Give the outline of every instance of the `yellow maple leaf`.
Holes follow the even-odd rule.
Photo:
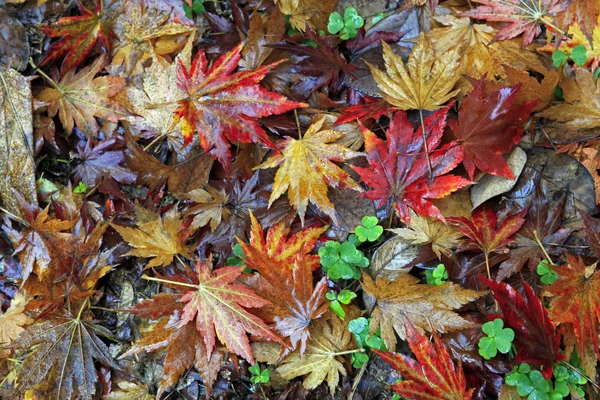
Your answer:
[[[420,284],[420,279],[405,272],[393,281],[382,278],[378,278],[374,281],[369,275],[363,274],[362,288],[366,293],[376,298],[376,304],[372,314],[371,331],[381,328],[381,336],[388,348],[394,349],[396,344],[395,331],[401,339],[406,340],[405,320],[410,321],[419,331],[438,332],[448,332],[475,327],[475,324],[460,317],[454,310],[488,293],[471,290],[463,289],[458,285],[448,282],[440,286]]]
[[[462,73],[460,50],[455,48],[437,56],[430,41],[422,33],[417,44],[411,53],[405,66],[401,57],[395,54],[389,45],[382,42],[386,73],[373,66],[369,66],[379,89],[383,92],[382,96],[391,104],[403,110],[418,109],[432,111],[438,109],[445,103],[457,94],[459,90],[452,90]]]
[[[3,313],[0,312],[0,345],[5,345],[10,343],[14,340],[25,330],[24,327],[30,324],[35,320],[23,313],[28,300],[24,294],[17,292],[12,300],[9,308]],[[0,350],[0,359],[4,354]]]
[[[592,72],[586,69],[579,68],[574,71],[575,75],[574,79],[566,77],[560,80],[560,85],[563,90],[565,101],[545,110],[537,115],[540,117],[548,118],[555,121],[561,122],[564,128],[569,130],[590,129],[600,127],[600,102],[596,101],[600,95],[600,87],[594,78]]]
[[[204,188],[196,189],[186,193],[185,197],[197,203],[197,205],[191,207],[187,210],[186,215],[192,215],[193,219],[190,225],[194,230],[210,224],[211,231],[214,232],[220,224],[223,218],[227,221],[231,212],[224,206],[227,204],[229,197],[223,189],[219,190],[207,185]]]
[[[389,229],[398,236],[410,242],[410,243],[419,245],[430,244],[434,253],[440,258],[442,253],[449,254],[456,246],[458,240],[462,235],[455,226],[444,223],[436,219],[418,215],[411,210],[411,217],[409,227],[405,228]]]
[[[337,219],[334,206],[327,196],[328,186],[346,188],[362,192],[362,188],[351,178],[349,174],[331,161],[345,161],[363,154],[339,145],[330,143],[342,138],[344,133],[334,130],[320,130],[325,120],[324,116],[309,127],[303,137],[296,139],[289,137],[281,142],[283,149],[281,153],[272,156],[254,169],[272,168],[281,165],[277,172],[269,201],[269,208],[286,190],[291,205],[296,209],[303,223],[309,201],[314,204],[323,212],[332,218],[335,223]]]
[[[133,228],[111,224],[111,226],[134,248],[123,256],[133,256],[147,258],[152,258],[145,268],[149,268],[157,266],[165,266],[171,263],[174,257],[180,255],[186,258],[190,259],[193,246],[187,246],[179,239],[179,229],[182,224],[182,218],[174,207],[167,212],[163,221],[159,215],[151,212],[136,204],[135,208],[137,228]]]
[[[307,375],[303,382],[303,386],[310,391],[326,380],[331,394],[335,393],[339,383],[339,375],[347,376],[343,361],[343,355],[359,351],[354,343],[352,336],[345,323],[329,311],[324,317],[317,319],[311,327],[311,338],[305,351],[301,356],[298,349],[283,359],[281,365],[276,370],[283,378],[289,380],[299,376]]]

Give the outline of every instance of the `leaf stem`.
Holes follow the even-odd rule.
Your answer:
[[[298,131],[299,139],[300,140],[302,139],[302,135],[301,128],[297,111],[298,110],[294,109],[295,120],[296,122]]]
[[[32,58],[30,56],[29,62],[32,67],[56,89],[62,93],[62,90],[55,81],[42,70],[34,63]]]
[[[144,274],[143,276],[142,274],[142,279],[164,283],[166,283],[176,285],[198,289],[198,285],[189,284],[187,283],[179,282],[152,277],[148,276]]]
[[[427,137],[424,124],[423,113],[422,109],[419,109],[420,120],[423,138],[424,141],[423,144],[424,149],[427,162],[428,166],[429,176],[430,181],[433,177],[433,173],[431,161],[430,159],[428,146],[427,141]]]
[[[561,363],[575,372],[579,374],[583,377],[593,386],[598,390],[600,390],[600,385],[593,380],[582,371],[568,362],[564,360]]]
[[[556,265],[552,260],[546,250],[539,237],[537,230],[534,230],[533,232],[534,238],[536,242],[540,248],[544,256],[552,266]]]
[[[492,279],[491,276],[489,261],[489,254],[486,250],[486,252],[484,252],[486,268],[487,272],[487,276],[490,281]],[[497,300],[494,297],[495,311],[497,313],[498,313],[500,309],[499,310],[499,305]]]
[[[4,213],[18,221],[23,224],[27,226],[29,226],[31,225],[18,216],[12,213],[6,209],[0,206],[0,211],[4,212]]]

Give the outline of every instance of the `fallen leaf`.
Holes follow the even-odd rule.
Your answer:
[[[412,244],[421,245],[430,244],[437,257],[441,258],[442,254],[449,255],[457,246],[456,244],[462,235],[454,226],[447,224],[433,218],[421,216],[412,211],[408,228],[403,228],[389,229],[396,235]]]
[[[108,139],[95,143],[91,137],[88,137],[87,141],[77,146],[78,157],[81,162],[74,170],[75,175],[79,178],[90,188],[97,185],[103,177],[110,177],[121,183],[133,183],[137,176],[120,164],[124,164],[124,159],[123,150],[110,150],[108,149],[116,143],[116,139]]]
[[[458,90],[453,89],[462,72],[461,59],[458,50],[448,51],[439,57],[436,57],[431,42],[421,33],[418,44],[414,48],[405,65],[400,56],[396,55],[387,43],[382,41],[383,53],[387,74],[370,65],[371,72],[379,88],[383,92],[382,96],[391,104],[403,110],[416,109],[432,111],[438,109],[457,94]]]
[[[27,296],[20,292],[17,292],[11,301],[10,306],[6,311],[0,314],[0,345],[7,345],[17,339],[21,333],[25,331],[26,326],[31,324],[35,321],[23,312],[28,300]],[[5,350],[0,350],[1,353]]]
[[[523,362],[541,366],[546,380],[551,377],[553,369],[553,363],[557,363],[563,360],[565,356],[560,350],[561,334],[557,333],[553,322],[549,317],[546,309],[531,287],[527,283],[522,282],[525,298],[512,287],[506,283],[493,281],[482,277],[481,278],[493,292],[494,297],[502,311],[501,318],[504,322],[504,326],[515,330],[515,338],[513,343],[517,349],[516,362]]]
[[[98,374],[94,365],[94,360],[108,367],[119,368],[112,360],[108,348],[97,335],[112,337],[109,330],[89,320],[89,311],[85,309],[85,303],[76,308],[78,315],[73,315],[65,310],[50,315],[37,321],[15,340],[11,343],[10,348],[23,350],[27,352],[20,369],[18,376],[18,386],[16,390],[16,395],[21,395],[28,390],[33,390],[39,398],[50,398],[71,399],[75,393],[84,400],[91,400],[95,397]]]
[[[411,358],[399,353],[393,353],[376,350],[373,351],[402,376],[402,382],[394,383],[390,388],[396,393],[404,397],[417,400],[443,399],[450,400],[472,400],[474,389],[467,389],[467,382],[464,375],[461,362],[456,367],[446,349],[438,336],[433,333],[433,343],[408,322],[407,335],[407,340],[410,347],[417,360]]]
[[[586,242],[593,254],[598,258],[600,258],[600,219],[592,218],[589,214],[584,211],[580,210],[580,212],[583,222],[584,226],[583,233],[585,236]]]
[[[275,8],[266,21],[264,21],[260,13],[256,12],[251,16],[248,34],[247,41],[242,51],[242,59],[239,64],[243,70],[251,70],[265,64],[267,60],[274,50],[268,46],[278,42],[283,36],[285,32],[285,20],[283,14]]]
[[[155,399],[155,396],[149,393],[149,386],[142,384],[138,384],[131,382],[121,381],[117,383],[118,389],[110,392],[110,393],[102,397],[103,400],[151,400]]]
[[[333,12],[339,0],[282,0],[278,2],[282,14],[290,15],[289,22],[295,29],[301,32],[305,31],[307,25],[316,30],[326,30],[326,26],[329,15]]]
[[[344,354],[350,354],[352,350],[359,351],[353,342],[352,334],[347,328],[346,324],[329,311],[326,315],[316,320],[310,328],[311,338],[303,354],[297,350],[284,358],[276,371],[284,378],[290,380],[301,375],[308,375],[303,381],[303,386],[307,389],[314,389],[326,380],[331,394],[333,395],[338,387],[340,373],[343,377],[347,375],[346,368],[342,362]]]
[[[372,332],[380,326],[382,338],[389,349],[394,349],[397,342],[395,332],[404,341],[407,337],[407,321],[416,327],[418,331],[439,332],[448,332],[475,327],[476,324],[460,317],[454,310],[486,294],[487,293],[464,289],[450,281],[440,286],[420,284],[420,279],[405,272],[393,281],[376,277],[375,282],[370,276],[363,274],[362,288],[368,294],[376,298],[376,304],[371,315],[372,320],[370,326]]]
[[[556,16],[556,19],[559,27],[565,31],[574,24],[580,24],[583,29],[583,32],[587,35],[591,35],[597,22],[600,12],[600,3],[596,0],[588,1],[590,0],[573,0],[565,10]]]
[[[126,83],[123,78],[108,76],[95,77],[103,69],[106,61],[105,57],[101,56],[93,63],[77,72],[73,69],[69,70],[59,82],[56,73],[54,76],[56,83],[42,90],[36,97],[40,101],[48,103],[48,116],[53,117],[57,114],[68,136],[70,135],[75,125],[87,135],[96,136],[100,130],[95,117],[101,118],[106,121],[117,122],[128,115],[127,110],[115,100],[115,96],[125,88]]]
[[[19,216],[19,206],[13,195],[13,189],[20,193],[29,202],[37,206],[37,200],[34,153],[33,149],[32,98],[29,80],[13,69],[0,66],[0,133],[4,139],[0,141],[0,172],[4,177],[0,182],[0,203],[8,210]]]
[[[557,324],[572,323],[577,343],[577,354],[584,354],[588,343],[593,344],[594,351],[600,357],[598,346],[598,324],[600,320],[600,273],[596,269],[596,263],[587,266],[581,258],[567,253],[566,256],[567,264],[551,267],[559,276],[558,281],[546,288],[548,294],[551,298],[549,310],[552,321]]]
[[[230,212],[225,206],[228,201],[228,197],[223,189],[217,190],[210,186],[206,185],[204,189],[197,189],[187,192],[184,196],[188,199],[193,201],[197,204],[189,208],[186,213],[186,216],[192,216],[191,228],[196,229],[210,224],[211,231],[214,232],[220,224],[222,219],[228,220]]]
[[[40,66],[44,66],[65,56],[61,68],[61,74],[80,65],[90,56],[97,42],[103,47],[106,53],[111,54],[111,38],[114,34],[107,23],[107,16],[103,11],[103,0],[95,0],[95,7],[93,11],[85,7],[80,0],[76,1],[81,16],[61,17],[54,23],[43,25],[38,28],[44,33],[52,38],[61,38],[50,45]]]
[[[152,258],[144,268],[150,268],[158,266],[166,266],[172,262],[174,257],[182,256],[187,259],[192,259],[192,246],[188,246],[180,239],[179,230],[182,225],[182,218],[174,207],[165,214],[164,220],[159,215],[145,209],[137,203],[135,209],[136,222],[137,228],[133,228],[112,224],[111,225],[133,249],[132,249],[123,256],[132,256],[144,258]]]
[[[330,144],[344,136],[342,132],[331,130],[320,130],[326,118],[323,117],[309,127],[300,139],[288,138],[278,143],[282,153],[274,155],[254,169],[272,168],[281,165],[277,172],[269,201],[269,208],[284,192],[288,191],[289,202],[297,211],[303,224],[306,211],[309,201],[314,204],[323,212],[331,218],[335,223],[337,219],[334,206],[327,196],[328,186],[346,188],[361,192],[362,188],[351,178],[349,174],[331,161],[346,161],[362,154],[336,144]]]
[[[484,95],[486,82],[483,77],[468,95],[461,105],[458,120],[450,120],[449,127],[464,151],[463,163],[470,178],[473,179],[475,168],[487,173],[514,179],[514,176],[506,162],[501,155],[508,152],[520,142],[523,132],[523,126],[529,117],[537,102],[530,102],[517,107],[514,103],[520,87],[519,85],[499,90],[489,95]]]
[[[427,134],[427,146],[432,173],[431,180],[428,173],[428,159],[422,150],[424,146],[422,127],[415,132],[404,111],[395,114],[386,133],[387,142],[385,142],[368,129],[362,129],[365,140],[365,148],[370,168],[351,166],[372,189],[361,195],[371,200],[375,200],[377,207],[392,205],[402,221],[408,224],[410,220],[409,208],[420,215],[444,220],[443,216],[430,200],[444,197],[472,182],[457,175],[446,174],[461,162],[463,157],[462,148],[455,142],[444,144],[439,148],[448,110],[445,108],[426,118],[424,124]]]
[[[567,8],[572,1],[550,0],[508,0],[500,2],[493,0],[473,0],[477,3],[483,4],[476,8],[460,14],[460,15],[482,20],[491,21],[507,22],[509,24],[500,29],[494,39],[498,41],[510,39],[522,34],[522,46],[524,47],[531,43],[542,31],[541,24],[545,24],[550,27],[553,27],[551,19]]]
[[[275,64],[260,67],[253,70],[234,73],[241,57],[242,43],[229,52],[223,55],[209,68],[204,51],[199,49],[188,70],[180,58],[177,65],[177,85],[187,96],[179,102],[175,114],[181,121],[181,128],[185,144],[191,143],[194,131],[198,132],[201,146],[210,154],[221,162],[225,167],[229,167],[231,155],[228,142],[261,143],[274,149],[276,149],[256,119],[274,114],[280,114],[298,108],[307,106],[306,104],[293,102],[278,94],[264,89],[258,84]]]
[[[400,236],[396,236],[386,241],[374,252],[369,267],[371,277],[379,276],[389,280],[395,280],[398,276],[407,272],[407,267],[411,267],[413,262],[419,255],[421,247]]]

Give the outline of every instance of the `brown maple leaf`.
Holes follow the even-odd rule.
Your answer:
[[[186,216],[192,216],[191,228],[196,229],[210,224],[211,231],[214,232],[220,224],[222,220],[228,221],[231,211],[225,207],[228,201],[228,197],[224,189],[218,190],[208,185],[203,188],[193,190],[185,194],[186,198],[193,201],[197,204],[189,208],[186,212]]]
[[[459,316],[454,310],[486,294],[486,292],[479,292],[462,288],[452,282],[448,282],[440,286],[420,284],[420,279],[413,276],[408,273],[402,273],[394,282],[383,278],[378,278],[374,281],[370,276],[363,274],[362,288],[365,292],[376,298],[376,304],[371,316],[371,331],[375,331],[380,326],[382,338],[389,349],[394,349],[397,342],[394,330],[403,341],[407,338],[405,321],[410,321],[419,331],[438,332],[450,332],[477,326],[472,322],[468,321]]]
[[[57,114],[68,136],[70,135],[75,125],[85,134],[93,136],[98,135],[99,127],[95,117],[101,118],[107,121],[116,122],[120,119],[128,116],[128,111],[113,98],[125,88],[126,83],[123,78],[108,76],[95,77],[103,69],[106,61],[105,57],[101,56],[93,63],[77,72],[73,69],[69,70],[58,82],[58,76],[54,75],[52,86],[44,89],[36,96],[37,99],[48,104],[48,116],[53,117]]]
[[[157,214],[151,212],[136,204],[135,208],[136,222],[137,228],[133,228],[112,224],[110,225],[134,248],[123,256],[132,256],[146,258],[152,258],[144,268],[149,268],[157,266],[166,266],[172,262],[174,257],[181,255],[185,258],[190,259],[193,246],[188,246],[181,240],[179,231],[182,225],[183,220],[175,208],[173,208],[166,213],[164,220]]]
[[[24,313],[26,304],[28,300],[27,296],[20,292],[17,292],[12,300],[9,308],[4,312],[0,314],[0,346],[9,344],[16,339],[24,331],[26,326],[34,322],[34,320]],[[4,350],[0,350],[0,358],[4,358],[3,355]]]

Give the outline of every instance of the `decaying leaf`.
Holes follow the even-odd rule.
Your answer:
[[[4,313],[0,314],[0,345],[4,346],[9,344],[13,341],[18,338],[20,334],[24,331],[26,326],[34,322],[35,321],[24,312],[28,299],[23,293],[17,292],[12,300],[9,308]],[[0,350],[0,358],[3,358],[2,355],[3,350]]]
[[[313,389],[326,380],[331,394],[335,393],[339,383],[340,374],[345,377],[347,373],[341,357],[351,352],[360,350],[355,347],[352,335],[344,322],[330,312],[314,322],[310,329],[311,333],[311,338],[302,356],[298,350],[284,358],[277,370],[284,379],[292,379],[299,376],[308,375],[303,382],[303,386],[308,389]]]
[[[334,206],[327,196],[328,186],[346,188],[361,192],[362,188],[351,178],[349,174],[331,161],[346,161],[362,154],[339,145],[330,143],[343,137],[343,133],[335,130],[320,130],[326,118],[322,118],[311,125],[301,138],[295,139],[289,137],[277,145],[281,148],[281,154],[275,154],[255,169],[273,168],[279,166],[269,201],[269,208],[274,201],[287,191],[290,204],[296,209],[303,223],[309,201],[315,205],[335,222],[337,219]]]
[[[135,208],[136,222],[137,228],[133,228],[112,224],[110,225],[134,248],[124,255],[148,258],[152,258],[144,268],[149,268],[157,266],[166,266],[172,262],[174,257],[181,256],[187,259],[191,259],[191,246],[187,246],[181,239],[179,235],[179,230],[182,224],[182,219],[175,208],[168,211],[163,220],[160,215],[151,212],[136,204]]]
[[[13,189],[20,193],[28,202],[37,205],[35,170],[32,116],[32,98],[29,80],[13,69],[0,66],[0,137],[4,138],[0,142],[0,173],[4,178],[0,180],[0,203],[10,211],[19,215],[19,206],[12,193]]]
[[[101,118],[108,121],[115,122],[128,115],[126,109],[113,98],[125,88],[125,80],[119,77],[107,76],[95,77],[104,67],[106,60],[103,55],[93,63],[77,72],[73,69],[69,70],[59,82],[56,73],[54,76],[56,83],[44,89],[35,97],[39,100],[48,103],[48,114],[52,117],[58,114],[61,122],[68,136],[72,131],[75,125],[83,132],[89,135],[98,135],[99,127],[95,117]]]
[[[207,185],[204,189],[196,189],[186,193],[184,196],[198,204],[188,209],[187,215],[194,216],[190,226],[195,229],[210,224],[211,231],[215,231],[220,224],[222,219],[229,220],[230,211],[225,206],[228,200],[228,196],[223,189],[219,190]]]
[[[155,396],[150,394],[148,386],[143,384],[139,385],[131,382],[121,381],[116,384],[118,389],[112,391],[108,394],[102,397],[103,400],[151,400],[155,399]]]
[[[389,349],[394,349],[397,342],[395,333],[403,340],[407,339],[406,321],[412,323],[418,331],[439,332],[449,332],[473,327],[477,325],[460,317],[454,310],[486,294],[487,293],[464,289],[454,283],[448,282],[440,286],[420,284],[420,279],[405,272],[393,281],[380,278],[373,280],[370,276],[363,274],[362,288],[365,292],[376,298],[376,305],[371,316],[371,331],[375,331],[380,326],[382,338]]]

